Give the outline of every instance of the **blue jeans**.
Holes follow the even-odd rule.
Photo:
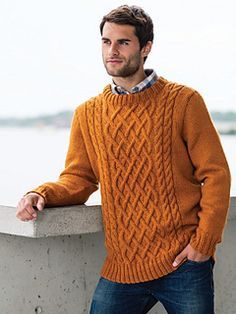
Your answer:
[[[214,314],[214,297],[213,274],[214,261],[211,257],[208,261],[198,262],[187,260],[173,272],[167,275],[157,279],[145,282],[129,284],[117,283],[101,277],[94,292],[90,310],[90,314],[142,314],[147,313],[159,300],[169,314]]]

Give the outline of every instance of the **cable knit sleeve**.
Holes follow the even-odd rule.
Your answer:
[[[26,193],[35,192],[46,198],[46,206],[61,206],[66,205],[81,204],[85,203],[91,194],[98,189],[98,181],[93,171],[89,160],[80,126],[80,107],[78,107],[74,114],[71,127],[69,146],[65,163],[65,168],[60,175],[58,181],[54,182],[46,182],[35,189]]]
[[[196,250],[206,255],[213,255],[217,243],[221,242],[222,235],[226,220],[230,197],[230,182],[231,180],[229,168],[223,151],[219,136],[213,124],[210,116],[203,99],[199,93],[195,91],[190,99],[185,112],[183,132],[184,139],[186,143],[189,154],[194,167],[194,176],[201,184],[201,191],[200,210],[198,214],[199,218],[199,224],[195,232],[190,241],[190,245]]]

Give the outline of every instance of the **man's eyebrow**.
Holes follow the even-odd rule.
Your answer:
[[[121,39],[116,40],[119,42],[127,41],[128,42],[132,41],[130,39],[123,38]]]
[[[119,39],[116,41],[121,42],[125,41],[130,42],[131,40],[132,39],[123,38]],[[103,37],[102,36],[102,40],[111,40],[109,38]]]

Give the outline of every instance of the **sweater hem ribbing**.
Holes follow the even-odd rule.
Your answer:
[[[172,265],[175,256],[167,255],[159,258],[155,260],[150,260],[146,263],[141,264],[137,263],[130,264],[126,263],[120,264],[113,262],[107,257],[101,270],[100,275],[105,278],[112,281],[122,283],[138,283],[153,280],[159,278],[168,274],[172,272],[177,269]]]

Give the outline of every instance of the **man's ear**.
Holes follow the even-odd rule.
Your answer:
[[[150,41],[148,41],[145,46],[141,49],[141,52],[143,57],[147,57],[149,54],[151,50],[152,46],[152,42]]]

